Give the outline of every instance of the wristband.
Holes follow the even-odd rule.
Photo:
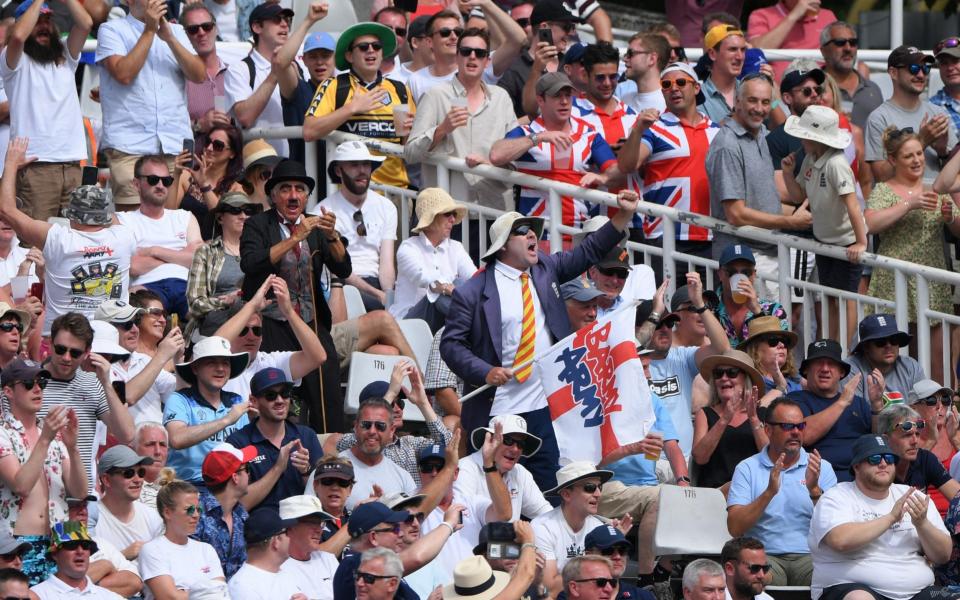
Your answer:
[[[537,548],[537,547],[535,543],[526,542],[521,545],[520,549],[521,551],[526,548],[528,547],[533,548],[535,552]]]
[[[494,464],[489,467],[483,467],[483,472],[486,473],[493,473],[497,471],[497,469],[496,464]]]
[[[205,194],[206,193],[210,192],[214,189],[212,185],[207,185],[200,188],[200,192]]]
[[[676,481],[679,482],[692,483],[692,481],[690,477],[686,476],[681,476],[676,478]]]
[[[456,532],[455,531],[454,526],[444,521],[439,524],[448,527],[450,530],[451,535]]]

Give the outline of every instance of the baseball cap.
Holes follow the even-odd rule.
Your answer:
[[[258,454],[256,447],[249,445],[239,449],[229,443],[223,442],[213,448],[203,460],[201,472],[204,482],[210,485],[216,485],[224,482],[237,472],[240,466],[254,459]]]
[[[95,185],[81,185],[70,192],[68,205],[62,209],[62,215],[71,221],[86,225],[96,225],[107,226],[112,223],[112,215],[110,210],[112,202],[107,190]]]
[[[689,286],[685,285],[677,289],[671,298],[670,308],[672,312],[677,312],[683,304],[691,302],[689,291]],[[705,305],[712,309],[719,305],[719,297],[714,291],[708,290],[703,290],[702,295]]]
[[[260,4],[254,8],[249,17],[249,24],[265,21],[273,18],[279,15],[287,16],[291,18],[294,16],[294,11],[288,8],[282,7],[279,2],[269,1]]]
[[[287,378],[285,372],[280,369],[271,367],[262,369],[255,374],[251,380],[250,387],[251,393],[255,396],[259,396],[266,390],[277,385],[285,384],[292,386],[292,382]]]
[[[625,249],[615,246],[597,263],[597,267],[603,269],[608,269],[617,268],[629,271],[631,266],[628,260],[629,253]]]
[[[146,311],[142,308],[136,307],[122,300],[112,299],[102,302],[96,309],[94,315],[95,320],[111,322],[112,323],[125,323],[130,321],[139,316]]]
[[[920,50],[913,46],[901,45],[891,51],[888,57],[888,68],[895,67],[893,68],[908,66],[912,64],[931,63],[935,62],[934,57],[925,54]]]
[[[31,544],[25,541],[21,541],[9,534],[0,535],[0,555],[21,554],[25,552],[31,548]]]
[[[373,381],[362,388],[359,395],[358,403],[370,398],[384,398],[389,388],[389,383],[385,381]]]
[[[398,523],[406,521],[410,514],[407,510],[395,511],[380,502],[367,502],[356,507],[348,522],[348,531],[351,537],[357,537],[370,531],[381,523]]]
[[[581,62],[586,52],[586,46],[583,44],[578,42],[573,44],[566,49],[563,55],[562,64],[567,65],[576,64]]]
[[[704,48],[714,48],[729,36],[738,36],[745,37],[744,32],[737,27],[732,25],[718,24],[706,32],[704,39]]]
[[[732,244],[724,249],[719,260],[719,264],[723,266],[736,260],[745,260],[753,264],[757,264],[751,248],[744,244]]]
[[[68,505],[86,503],[91,502],[95,502],[99,499],[97,497],[91,494],[84,497],[75,497],[69,496],[64,499]]]
[[[743,65],[737,79],[741,80],[748,75],[759,72],[762,65],[769,63],[762,49],[758,48],[748,48],[745,52]]]
[[[584,543],[584,548],[596,548],[603,550],[610,548],[617,545],[625,545],[631,548],[633,547],[632,543],[617,529],[614,526],[605,524],[596,527],[587,534]]]
[[[302,52],[305,54],[311,51],[320,49],[327,50],[332,52],[335,51],[336,43],[333,37],[328,32],[314,32],[307,37],[304,43]]]
[[[12,386],[15,381],[29,381],[39,376],[50,377],[49,372],[44,369],[41,364],[36,362],[25,359],[16,359],[4,368],[0,374],[0,385],[7,386]]]
[[[426,498],[426,494],[419,494],[411,495],[405,492],[401,491],[382,496],[379,501],[394,511],[398,511],[407,507],[417,505]]]
[[[925,399],[933,396],[939,393],[944,393],[952,396],[953,390],[948,387],[943,386],[931,379],[923,379],[916,382],[907,394],[907,405],[915,404]]]
[[[539,24],[547,22],[572,22],[579,23],[580,19],[567,10],[562,0],[539,0],[534,6],[530,19],[531,24],[536,28]]]
[[[637,306],[635,316],[635,326],[639,327],[643,325],[651,315],[653,311],[653,300],[646,300],[640,302]],[[674,313],[670,312],[663,315],[657,323],[657,328],[664,326],[671,327],[681,320],[680,316]]]
[[[298,523],[295,519],[282,520],[276,509],[266,507],[259,507],[249,513],[248,517],[244,524],[244,540],[248,546],[261,542],[283,532]]]
[[[878,454],[893,454],[899,456],[888,443],[887,436],[876,434],[866,434],[861,436],[853,443],[852,450],[852,458],[850,464],[850,473],[854,472],[853,467],[867,459],[869,457]]]
[[[822,85],[826,79],[826,75],[822,70],[818,69],[805,70],[801,69],[796,69],[785,73],[781,81],[780,88],[781,93],[785,93],[789,92],[794,88],[798,86],[808,79],[813,79],[818,85]]]
[[[142,465],[149,465],[154,463],[154,458],[139,455],[129,447],[124,445],[116,445],[106,450],[101,456],[97,464],[98,473],[103,474],[108,472],[112,469],[119,468],[127,468]]]
[[[563,89],[568,88],[575,89],[573,84],[566,74],[559,72],[550,72],[541,76],[536,85],[536,94],[539,96],[554,96],[560,93]]]
[[[445,446],[440,444],[432,444],[422,448],[418,457],[418,464],[422,464],[427,461],[433,459],[439,459],[440,461],[445,463],[446,458],[445,451]]]
[[[949,37],[938,42],[934,47],[934,53],[937,59],[942,55],[948,55],[956,58],[960,58],[960,38],[954,37]]]
[[[314,473],[315,481],[321,478],[333,477],[348,481],[354,481],[354,470],[352,464],[344,464],[337,462],[319,462],[315,468]]]
[[[595,284],[590,280],[582,277],[578,277],[561,285],[559,290],[564,301],[572,299],[581,302],[588,302],[600,297],[605,296],[605,294],[596,288]]]

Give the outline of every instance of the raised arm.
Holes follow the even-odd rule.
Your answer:
[[[34,488],[43,472],[43,465],[47,457],[49,447],[59,432],[67,426],[69,409],[62,405],[55,405],[50,409],[45,418],[38,438],[27,460],[21,464],[13,453],[5,453],[4,457],[0,459],[0,482],[15,495],[22,498],[30,493]]]
[[[10,140],[7,151],[3,176],[0,180],[0,217],[13,228],[20,239],[29,245],[42,249],[45,245],[47,235],[53,225],[44,221],[36,220],[20,210],[16,205],[16,179],[18,170],[35,159],[26,157],[26,152],[28,145],[28,138],[15,138]]]
[[[289,98],[297,87],[299,76],[294,61],[306,36],[313,25],[327,16],[329,7],[328,2],[315,2],[310,4],[306,17],[296,29],[289,33],[287,40],[272,58],[271,64],[281,90],[281,95],[285,98]]]
[[[848,406],[852,403],[863,376],[861,372],[851,377],[843,387],[840,397],[825,409],[806,417],[806,428],[804,432],[804,443],[809,446],[814,445],[825,436],[828,431],[832,428]]]
[[[89,33],[93,25],[93,18],[85,9],[83,4],[77,0],[64,0],[70,14],[71,19],[73,23],[66,41],[67,50],[72,58],[79,58],[84,44]]]
[[[179,41],[175,35],[173,28],[164,16],[159,21],[157,37],[167,44],[186,79],[194,83],[203,83],[206,79],[206,69],[202,59]]]
[[[127,406],[122,402],[111,384],[111,378],[110,371],[111,363],[101,355],[90,351],[89,360],[104,391],[109,410],[101,417],[107,428],[108,432],[116,438],[121,444],[127,444],[133,439],[135,424]]]
[[[493,74],[497,76],[503,74],[519,55],[526,41],[526,35],[523,29],[502,9],[492,0],[469,0],[461,3],[462,6],[479,7],[481,8],[492,32],[497,30],[502,38],[502,43],[496,47],[496,51],[492,56]]]
[[[291,376],[295,379],[299,379],[318,368],[325,362],[327,355],[315,331],[303,321],[298,311],[293,308],[287,283],[282,277],[274,277],[271,283],[281,315],[285,317],[294,334],[301,349],[293,354],[290,361]]]
[[[111,76],[122,85],[130,85],[144,66],[159,28],[160,20],[166,15],[167,7],[165,0],[146,0],[143,17],[144,29],[133,48],[125,55],[115,54],[102,60],[101,63]]]
[[[630,173],[638,169],[650,155],[650,149],[642,143],[643,134],[659,117],[659,111],[651,108],[640,112],[634,125],[621,148],[617,156],[618,168],[624,173]]]

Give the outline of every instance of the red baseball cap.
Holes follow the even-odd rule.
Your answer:
[[[239,449],[228,443],[224,442],[216,446],[205,458],[202,464],[202,477],[207,485],[216,485],[226,481],[244,464],[249,462],[259,454],[255,446],[249,445]]]

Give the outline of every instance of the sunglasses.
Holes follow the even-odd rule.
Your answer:
[[[207,33],[211,32],[215,27],[215,23],[211,22],[207,22],[198,24],[186,26],[184,28],[187,34],[192,35],[196,35],[201,29]]]
[[[914,133],[914,129],[911,127],[906,127],[895,131],[890,132],[888,135],[888,139],[896,139],[900,137],[905,135],[909,135]]]
[[[489,55],[489,50],[485,49],[467,47],[463,46],[458,51],[459,55],[465,58],[471,57],[471,54],[475,55],[477,59],[486,59]]]
[[[251,205],[247,205],[240,207],[225,205],[222,211],[229,214],[233,215],[237,215],[244,214],[248,216],[253,216],[259,213],[258,207]]]
[[[624,54],[624,57],[628,60],[635,56],[639,55],[652,54],[652,51],[638,50],[634,50],[628,48]]]
[[[45,389],[50,379],[43,377],[37,377],[29,380],[20,380],[16,383],[20,383],[24,388],[28,390],[32,390],[35,386],[39,386],[41,390]]]
[[[141,478],[145,478],[146,471],[144,467],[134,468],[130,467],[122,470],[114,470],[110,471],[110,475],[115,475],[119,474],[125,479],[132,479],[135,475]]]
[[[942,395],[938,396],[934,395],[924,399],[922,401],[926,406],[931,407],[935,406],[939,403],[943,406],[949,406],[952,400],[950,395]]]
[[[63,355],[69,351],[70,356],[75,359],[80,358],[84,354],[85,350],[73,348],[70,348],[64,345],[58,344],[54,344],[54,350],[57,355]]]
[[[281,15],[276,15],[266,20],[275,24],[280,24],[285,22],[289,25],[292,24],[293,18],[292,16],[280,14]]]
[[[715,368],[712,373],[714,379],[720,379],[725,376],[730,379],[734,379],[738,377],[742,372],[741,368],[733,367],[721,368]]]
[[[240,332],[239,336],[242,337],[246,336],[248,333],[252,332],[255,337],[262,337],[262,333],[263,329],[262,326],[253,326],[251,327],[244,327]]]
[[[10,322],[0,323],[0,331],[8,333],[15,329],[19,332],[23,332],[24,328],[22,324],[18,323]]]
[[[764,339],[770,348],[775,348],[782,344],[785,346],[789,346],[789,342],[788,338],[781,336],[769,336]]]
[[[385,432],[387,428],[387,423],[382,421],[376,421],[364,420],[360,422],[361,430],[366,431],[373,427],[379,432]]]
[[[396,576],[386,575],[377,575],[360,571],[358,570],[355,577],[356,581],[364,580],[362,581],[368,585],[373,585],[377,580],[384,579],[394,579]]]
[[[849,46],[855,48],[857,48],[859,44],[859,39],[855,37],[853,38],[837,38],[829,40],[826,44],[831,44],[838,48],[841,48],[845,46]]]
[[[203,508],[199,503],[194,505],[187,505],[184,511],[187,516],[201,515],[205,512]]]
[[[290,399],[291,397],[292,390],[288,385],[279,390],[270,390],[262,394],[262,396],[266,401],[271,402],[275,401],[277,398]]]
[[[520,438],[509,436],[504,436],[502,440],[502,444],[506,447],[511,447],[515,446],[522,449],[524,444],[524,440]]]
[[[762,571],[766,575],[772,568],[772,566],[768,564],[746,564],[748,571],[752,574],[756,574]]]
[[[174,178],[171,176],[143,175],[138,175],[137,177],[144,180],[149,186],[154,186],[160,183],[165,187],[169,188],[174,182]]]
[[[552,22],[551,24],[559,28],[566,33],[572,33],[576,28],[576,24],[573,22],[565,21],[563,22]]]
[[[618,580],[614,578],[597,577],[599,578],[577,579],[573,581],[580,583],[591,582],[595,584],[599,588],[605,588],[609,586],[613,588],[616,588],[618,584]]]
[[[448,38],[451,34],[455,34],[458,38],[462,36],[464,29],[459,27],[455,28],[449,28],[443,27],[431,33],[431,35],[435,35],[439,34],[443,38]]]
[[[14,560],[18,559],[22,559],[25,554],[26,554],[27,550],[23,550],[15,552],[0,554],[0,559],[8,563]],[[1,600],[6,600],[4,599],[0,599]]]
[[[921,73],[921,70],[924,75],[928,75],[931,71],[932,65],[928,63],[920,64],[914,64],[906,65],[902,65],[898,68],[903,68],[908,70],[910,74],[915,76]]]
[[[380,51],[383,49],[383,45],[379,42],[361,42],[353,45],[351,49],[358,49],[363,52],[367,52],[371,48],[375,51]]]
[[[356,230],[357,234],[361,237],[367,237],[367,231],[364,220],[363,216],[362,211],[358,209],[353,214],[353,220],[358,223]]]
[[[741,274],[749,278],[753,276],[755,271],[753,268],[748,267],[742,269],[724,268],[724,270],[728,276],[728,277],[732,277],[738,274]]]
[[[401,530],[399,524],[396,524],[391,527],[371,530],[372,533],[392,533],[396,535],[400,535]]]
[[[915,421],[904,421],[900,423],[893,426],[893,430],[899,429],[904,432],[909,432],[915,429],[919,432],[926,428],[926,422],[922,419],[918,419]]]
[[[691,304],[688,304],[684,306],[677,309],[672,312],[687,312],[696,313],[700,311]],[[713,310],[717,307],[713,302],[706,298],[704,298],[704,307],[708,310]]]
[[[81,549],[88,551],[92,551],[94,545],[92,541],[88,540],[69,540],[58,545],[58,548],[70,551]]]
[[[685,88],[688,83],[693,84],[693,80],[682,77],[679,77],[673,80],[661,80],[661,86],[662,90],[667,91],[671,90],[675,86],[672,84],[676,84],[677,89],[681,89]]]
[[[330,487],[334,486],[346,489],[353,485],[352,481],[345,480],[338,478],[330,477],[328,478],[323,478],[319,479],[320,485]]]
[[[956,37],[951,37],[943,40],[936,44],[934,48],[934,55],[938,54],[944,49],[950,48],[954,48],[960,45],[960,38]]]
[[[611,277],[616,277],[621,279],[625,279],[628,277],[628,273],[627,269],[623,268],[613,267],[607,268],[603,268],[597,267],[598,272],[606,276]]]
[[[150,308],[144,308],[145,314],[147,314],[156,317],[162,317],[167,318],[167,313],[163,308],[153,307]]]
[[[207,147],[212,147],[215,152],[221,152],[227,148],[227,144],[221,140],[212,139],[208,141]]]
[[[524,18],[516,18],[515,21],[521,28],[525,28],[529,26],[531,26],[531,22],[530,18],[526,17],[522,17]]]
[[[425,519],[425,514],[421,512],[417,512],[419,513],[410,514],[404,522],[404,523],[408,525],[412,525],[414,521],[418,522],[418,523],[422,524]]]
[[[586,483],[581,486],[582,490],[588,494],[593,494],[598,490],[602,490],[602,484],[596,483]]]
[[[440,472],[443,468],[444,464],[442,463],[433,462],[431,463],[421,464],[419,467],[421,473],[430,474],[434,474]]]
[[[870,340],[870,344],[877,348],[883,348],[888,346],[892,346],[899,347],[899,344],[891,338],[884,338],[880,339]]]
[[[402,27],[394,27],[393,30],[398,37],[405,37],[407,33],[407,29]]]
[[[896,465],[900,458],[896,455],[891,453],[885,453],[883,454],[878,454],[872,455],[866,458],[867,463],[873,466],[879,465],[882,461],[889,465]]]
[[[622,556],[627,556],[629,553],[629,547],[624,545],[616,545],[599,551],[602,556],[611,556],[615,554]]]
[[[809,98],[815,95],[819,96],[823,94],[824,90],[824,86],[820,85],[810,87],[805,87],[793,91],[798,91],[802,93],[805,98]]]
[[[804,431],[806,427],[806,422],[793,423],[785,422],[781,422],[767,421],[767,425],[779,427],[782,431],[789,432],[795,430],[800,431]]]
[[[138,317],[122,323],[111,323],[116,327],[121,330],[125,331],[129,331],[139,324],[139,317]],[[2,329],[2,325],[0,325],[0,329]]]
[[[612,83],[616,83],[619,78],[619,74],[595,74],[593,77],[595,82],[598,84],[602,84],[608,81]]]
[[[511,230],[510,236],[526,236],[530,231],[534,231],[530,225],[524,224],[518,226]]]

